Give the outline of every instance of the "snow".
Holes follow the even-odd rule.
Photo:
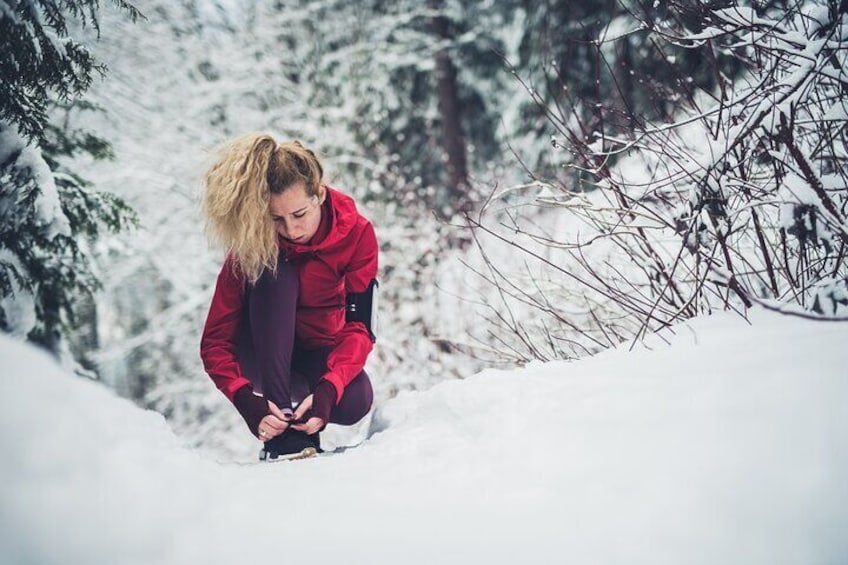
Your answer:
[[[59,235],[70,236],[70,223],[61,208],[58,190],[52,172],[43,157],[40,148],[28,144],[14,125],[0,122],[0,163],[4,163],[17,153],[12,167],[23,170],[29,170],[31,176],[39,191],[34,203],[38,224],[45,228],[45,235],[49,240]],[[6,204],[0,201],[0,213],[4,213]]]
[[[803,205],[812,206],[822,214],[826,214],[825,209],[820,198],[812,187],[801,177],[793,173],[788,173],[784,179],[783,185],[779,188],[778,199],[780,203],[780,221],[783,228],[788,230],[794,223],[794,211],[797,205]],[[813,226],[809,225],[807,227],[811,233],[813,230]]]
[[[848,324],[818,323],[753,310],[751,324],[727,314],[695,320],[645,347],[619,348],[579,362],[536,364],[511,372],[485,371],[465,380],[444,382],[425,392],[405,392],[379,407],[374,416],[375,433],[357,447],[302,462],[247,466],[245,461],[214,461],[182,446],[159,414],[139,409],[98,384],[63,374],[45,354],[0,335],[0,355],[4,360],[0,424],[4,453],[0,467],[0,563],[246,563],[269,559],[316,563],[550,563],[838,563],[848,557],[848,424],[845,344]]]
[[[823,120],[844,121],[848,121],[848,106],[844,100],[837,100],[825,114],[822,118]]]
[[[759,25],[768,27],[777,26],[780,22],[764,18],[759,17],[755,9],[751,7],[733,7],[731,8],[716,10],[713,13],[715,17],[725,20],[726,22],[741,26]]]
[[[643,24],[636,21],[629,16],[619,16],[611,19],[607,26],[601,32],[597,40],[598,44],[612,44],[624,37],[644,28]]]
[[[9,3],[5,0],[0,0],[0,20],[8,17],[11,21],[12,25],[19,25],[20,19]]]
[[[20,285],[15,277],[11,275],[10,280],[12,291],[10,295],[5,297],[0,297],[0,309],[5,315],[9,334],[19,339],[24,339],[35,327],[37,323],[36,306],[33,294]],[[19,258],[8,250],[0,247],[0,264],[6,264],[19,273],[25,273],[26,271],[21,264]]]

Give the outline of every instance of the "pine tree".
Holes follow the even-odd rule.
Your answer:
[[[276,53],[284,73],[278,80],[279,85],[295,84],[298,92],[323,118],[317,122],[333,124],[333,138],[347,143],[331,153],[347,153],[354,145],[369,162],[369,172],[384,189],[373,197],[380,199],[393,199],[403,206],[422,204],[446,218],[470,206],[466,192],[475,182],[475,173],[485,170],[498,151],[496,132],[500,122],[495,98],[509,78],[498,52],[503,51],[498,25],[492,25],[497,10],[449,0],[438,3],[366,1],[353,3],[336,0],[305,4],[292,0],[276,3],[279,16],[273,15],[283,49]]]
[[[99,30],[97,1],[22,0],[15,3],[4,2],[0,8],[0,50],[5,54],[0,61],[0,328],[60,353],[63,336],[74,322],[78,298],[93,293],[99,285],[91,266],[88,247],[105,229],[119,230],[134,222],[134,213],[118,198],[95,190],[83,179],[59,164],[62,157],[84,152],[97,159],[111,156],[108,142],[86,132],[70,131],[49,122],[49,108],[61,105],[89,109],[85,104],[73,101],[90,85],[95,75],[104,71],[85,46],[69,36],[68,17]],[[124,0],[112,0],[134,20],[141,14]]]

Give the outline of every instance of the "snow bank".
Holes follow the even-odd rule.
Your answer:
[[[380,431],[358,448],[301,462],[265,465],[210,461],[182,447],[159,415],[141,410],[94,384],[61,373],[47,357],[3,336],[0,340],[4,389],[0,417],[4,455],[0,463],[0,560],[4,563],[221,563],[273,561],[321,563],[745,563],[836,563],[848,560],[848,441],[846,324],[817,324],[756,311],[753,326],[729,315],[716,316],[677,328],[670,347],[657,340],[652,349],[610,351],[582,362],[541,364],[513,372],[486,371],[467,380],[445,382],[424,393],[405,393],[380,408],[374,419]]]

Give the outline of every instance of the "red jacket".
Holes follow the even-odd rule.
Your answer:
[[[378,247],[373,226],[357,210],[353,199],[329,187],[322,209],[322,219],[316,234],[308,244],[294,244],[280,238],[279,243],[284,257],[296,266],[299,282],[299,291],[295,332],[297,342],[307,348],[334,347],[328,359],[328,372],[323,376],[336,387],[337,401],[342,398],[344,389],[361,371],[373,346],[368,330],[362,322],[345,322],[345,306],[347,292],[363,292],[377,275]],[[206,370],[218,388],[232,401],[236,391],[249,383],[236,360],[236,342],[247,283],[245,277],[234,268],[234,260],[230,255],[220,271],[201,342],[201,356]]]

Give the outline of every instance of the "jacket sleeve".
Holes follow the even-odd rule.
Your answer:
[[[250,382],[243,374],[236,358],[236,347],[239,324],[241,320],[245,283],[244,279],[236,269],[232,257],[228,257],[220,271],[201,340],[201,356],[205,369],[217,387],[230,401],[234,400],[235,393]]]
[[[331,382],[336,390],[336,403],[340,402],[345,387],[362,371],[367,358],[373,347],[373,342],[366,326],[360,322],[347,322],[337,337],[336,345],[328,357],[327,365],[328,371],[323,378]],[[369,222],[362,231],[356,245],[353,255],[345,273],[345,293],[363,292],[377,275],[378,265],[378,246],[373,226]]]

